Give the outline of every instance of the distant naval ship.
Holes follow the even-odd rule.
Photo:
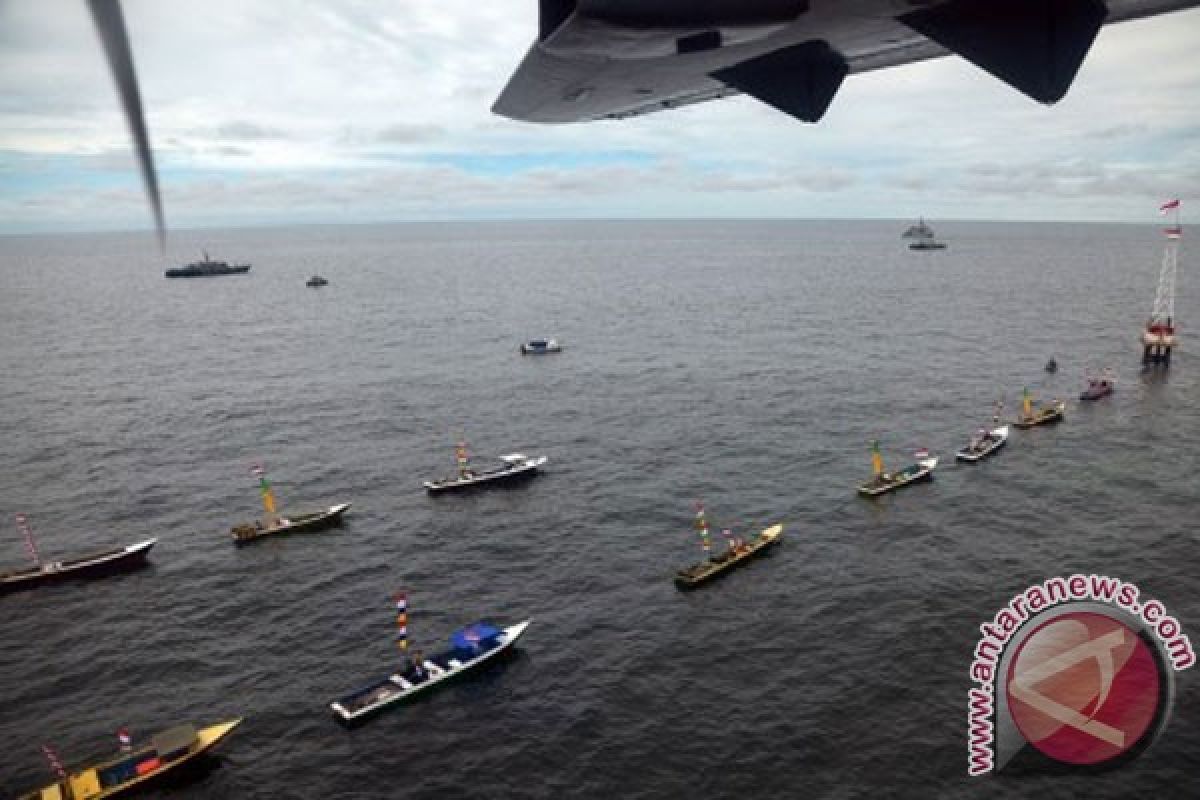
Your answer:
[[[186,277],[203,277],[246,273],[251,269],[250,264],[232,265],[224,261],[212,261],[205,250],[203,260],[191,263],[183,267],[173,268],[166,270],[165,274],[167,278]]]

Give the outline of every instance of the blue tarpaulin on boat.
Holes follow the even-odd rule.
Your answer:
[[[485,647],[501,633],[501,629],[486,623],[480,622],[465,627],[451,635],[451,644],[456,648],[466,650],[472,650],[482,646]]]

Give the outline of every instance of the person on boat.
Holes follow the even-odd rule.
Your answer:
[[[424,658],[421,649],[414,649],[413,653],[409,657],[409,668],[405,677],[414,683],[419,683],[427,677],[425,669],[423,665]]]

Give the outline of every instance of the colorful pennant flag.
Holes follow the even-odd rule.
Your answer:
[[[24,536],[28,552],[35,565],[40,565],[40,557],[30,528],[29,528],[26,515],[22,513],[17,513],[16,518],[17,526]]]
[[[1168,211],[1178,209],[1180,206],[1180,200],[1177,198],[1163,203],[1160,207],[1160,213],[1165,215]]]
[[[408,646],[407,635],[407,594],[404,592],[399,592],[395,596],[397,619],[397,630],[396,639],[398,647],[402,651],[406,651]]]
[[[455,452],[457,464],[461,477],[466,477],[469,467],[469,457],[465,440],[461,440],[457,443]]]
[[[722,529],[722,533],[726,539],[727,545],[730,550],[735,550],[735,540],[731,529],[726,528]]]
[[[705,552],[711,551],[711,544],[709,536],[709,528],[702,502],[697,501],[696,506],[697,510],[694,525],[701,538],[703,548]]]
[[[259,481],[259,486],[265,511],[269,514],[274,514],[276,510],[275,499],[270,485],[266,477],[265,470],[262,464],[255,464],[252,468],[252,472]]]
[[[67,775],[61,761],[56,753],[49,745],[43,744],[42,747],[43,752],[52,769],[58,774],[59,778],[65,780]]]

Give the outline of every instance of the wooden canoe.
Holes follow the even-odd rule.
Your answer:
[[[420,679],[413,674],[394,674],[357,689],[330,703],[330,709],[341,723],[351,725],[363,721],[388,707],[429,691],[474,668],[478,667],[511,648],[533,620],[528,619],[517,624],[503,628],[494,642],[472,656],[452,650],[426,658],[422,665],[422,674]]]
[[[709,558],[704,561],[677,572],[673,579],[678,589],[691,589],[728,572],[771,546],[780,538],[783,528],[782,524],[777,524],[764,530],[753,539],[740,547]]]
[[[974,442],[970,443],[956,453],[956,459],[970,463],[975,463],[991,455],[1006,444],[1009,434],[1009,426],[1001,426],[988,431],[987,436],[980,442]]]
[[[1021,416],[1012,423],[1016,428],[1026,429],[1041,425],[1057,423],[1065,418],[1066,401],[1058,401],[1050,405],[1036,409],[1030,417]]]
[[[144,565],[149,551],[158,542],[155,537],[128,546],[66,561],[46,562],[38,566],[0,574],[0,594],[31,588],[67,579],[99,577],[135,569]]]
[[[529,458],[519,453],[504,457],[502,466],[477,472],[471,470],[464,476],[424,482],[424,486],[429,494],[522,481],[534,477],[548,460],[545,456]]]
[[[351,507],[351,503],[343,503],[314,512],[293,516],[280,516],[264,524],[260,521],[238,525],[232,528],[231,534],[236,544],[243,544],[273,535],[301,532],[315,532],[341,523],[343,514]]]
[[[197,730],[190,725],[179,726],[153,736],[146,745],[82,768],[69,770],[66,779],[21,796],[18,800],[99,800],[121,794],[140,786],[209,751],[228,735],[243,720],[239,718]]]
[[[897,472],[891,473],[886,472],[858,486],[858,493],[869,496],[878,496],[918,482],[932,479],[933,472],[937,465],[939,460],[935,457],[923,459]]]

